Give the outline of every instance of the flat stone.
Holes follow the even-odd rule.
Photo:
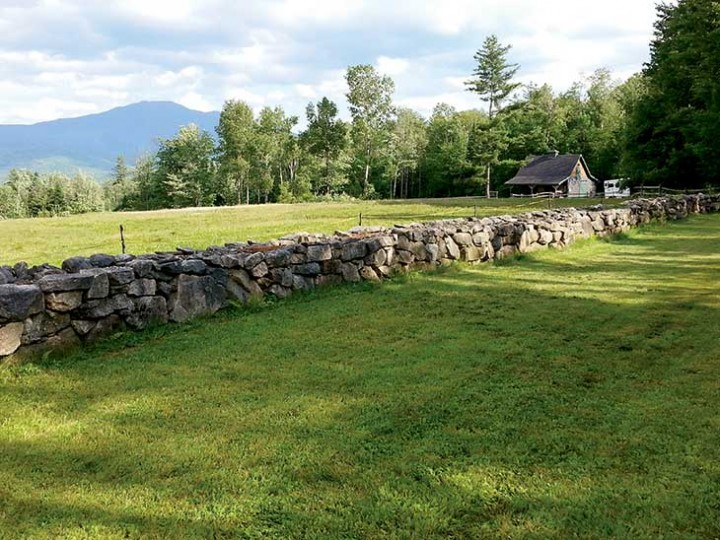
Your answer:
[[[246,304],[250,299],[250,295],[248,291],[239,284],[231,279],[226,286],[226,291],[230,299],[241,303]]]
[[[93,267],[93,266],[87,257],[76,256],[67,259],[62,262],[62,269],[70,273],[76,273],[80,271],[80,270],[89,269]]]
[[[114,313],[128,314],[132,309],[133,305],[129,298],[124,294],[120,294],[108,298],[89,301],[83,304],[76,310],[77,316],[81,319],[102,319],[107,317]]]
[[[250,255],[244,260],[244,265],[246,269],[250,270],[265,260],[265,256],[262,252],[258,252]]]
[[[108,276],[110,287],[116,287],[126,285],[132,282],[135,278],[134,272],[131,268],[125,267],[109,267],[104,269]]]
[[[258,264],[252,267],[250,271],[253,277],[258,278],[264,277],[268,274],[269,270],[268,265],[263,261]]]
[[[280,249],[272,251],[265,253],[265,260],[266,264],[270,267],[282,267],[286,266],[290,263],[290,259],[292,255],[292,251],[288,249]]]
[[[66,292],[53,292],[45,294],[45,305],[47,309],[54,311],[63,313],[71,311],[81,305],[83,295],[82,291],[68,291]]]
[[[460,250],[458,246],[453,239],[449,237],[445,239],[446,248],[448,257],[454,259],[460,259],[461,255]]]
[[[226,290],[220,286],[209,276],[198,276],[180,275],[178,279],[177,291],[171,295],[169,303],[170,319],[175,322],[183,322],[198,316],[214,313],[226,305]]]
[[[26,319],[24,326],[24,330],[22,340],[22,344],[29,344],[43,341],[52,336],[69,327],[71,322],[69,314],[64,314],[49,312],[43,312]]]
[[[293,280],[293,274],[291,270],[287,268],[276,268],[270,271],[272,280],[276,283],[284,287],[291,287]]]
[[[187,274],[190,275],[204,275],[207,271],[207,264],[201,260],[197,259],[189,259],[185,260],[176,260],[160,264],[160,271],[173,275]]]
[[[307,263],[299,265],[292,265],[292,272],[295,274],[307,276],[313,276],[317,275],[321,273],[321,268],[319,263]]]
[[[132,297],[154,296],[157,291],[157,284],[155,280],[151,279],[138,279],[131,282],[128,288],[128,295]]]
[[[144,329],[150,326],[165,324],[168,322],[168,314],[167,303],[164,297],[160,296],[144,296],[133,300],[134,307],[132,311],[125,319],[128,325],[135,329]]]
[[[405,264],[409,264],[413,262],[414,260],[414,256],[412,252],[403,250],[398,250],[397,253],[397,259],[400,263]]]
[[[23,333],[24,325],[22,322],[13,322],[0,327],[0,357],[9,355],[15,353],[21,344],[21,338]]]
[[[93,267],[100,268],[108,267],[112,266],[116,264],[116,258],[110,255],[100,253],[102,254],[95,254],[89,257],[88,261]]]
[[[307,252],[306,257],[308,262],[316,262],[327,261],[332,258],[332,247],[328,244],[315,244],[307,246]]]
[[[93,273],[92,272],[93,278],[92,286],[87,290],[86,297],[89,299],[97,299],[106,298],[110,292],[110,281],[107,273],[101,271],[97,271]],[[82,271],[82,273],[89,272],[91,271]]]
[[[342,252],[341,257],[343,261],[348,261],[356,259],[364,259],[367,252],[367,246],[364,242],[358,241],[353,242],[349,242],[344,244],[342,248]]]
[[[263,291],[256,281],[253,280],[245,270],[238,269],[229,271],[230,281],[234,282],[240,285],[252,296],[259,297],[263,297]]]
[[[466,232],[458,232],[460,233],[455,233],[452,237],[457,244],[461,246],[468,246],[473,244],[473,239],[471,234]]]
[[[92,287],[95,277],[93,274],[83,273],[73,273],[71,274],[58,274],[46,276],[39,280],[37,284],[43,292],[61,292],[79,290],[88,290]]]
[[[155,265],[153,261],[145,259],[136,259],[126,265],[133,270],[137,278],[150,278],[154,277]]]
[[[292,288],[296,290],[309,290],[315,288],[315,282],[314,278],[308,276],[294,275],[293,278]]]
[[[373,281],[375,282],[380,281],[380,277],[377,274],[370,266],[365,266],[359,270],[360,275],[363,280],[369,281]]]
[[[411,251],[417,261],[425,261],[428,257],[428,253],[426,247],[426,245],[421,242],[412,242],[410,248],[411,246]]]
[[[361,280],[359,272],[357,266],[351,263],[345,263],[342,268],[342,276],[344,281],[349,282],[358,282]]]
[[[43,311],[44,307],[44,298],[40,289],[34,285],[24,285],[6,284],[0,286],[0,321],[20,321],[32,315]]]
[[[481,260],[483,256],[484,250],[473,245],[463,246],[462,252],[462,256],[463,260],[470,262],[475,262]]]

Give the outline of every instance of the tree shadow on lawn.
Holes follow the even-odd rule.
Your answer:
[[[647,536],[708,537],[716,534],[720,479],[715,421],[720,404],[712,330],[719,311],[700,302],[703,291],[686,286],[695,326],[688,326],[687,312],[668,307],[669,284],[647,293],[643,304],[625,304],[600,296],[592,280],[573,297],[551,286],[568,278],[568,265],[532,258],[511,267],[461,269],[411,277],[375,287],[348,287],[326,290],[252,312],[222,314],[202,322],[130,339],[131,348],[106,345],[3,380],[5,422],[0,429],[0,492],[6,500],[5,529],[41,537],[44,532],[99,529],[111,535],[210,537],[211,532],[242,537],[488,537]],[[610,253],[601,263],[609,277],[597,277],[609,288],[621,279],[644,280],[647,267],[606,263],[618,253]],[[705,279],[716,283],[718,273],[702,266]],[[666,273],[685,271],[668,259]],[[563,254],[581,259],[582,251]],[[102,505],[91,504],[94,491]]]

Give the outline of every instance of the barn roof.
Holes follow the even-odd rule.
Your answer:
[[[535,185],[556,186],[561,184],[575,174],[575,167],[580,159],[591,180],[597,181],[591,174],[587,165],[582,155],[578,154],[567,154],[561,155],[549,154],[536,158],[524,167],[520,169],[515,177],[505,183],[508,185]]]

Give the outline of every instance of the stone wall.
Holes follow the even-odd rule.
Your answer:
[[[91,342],[125,328],[141,329],[154,324],[181,322],[222,309],[230,301],[244,303],[269,294],[282,299],[297,291],[325,285],[366,280],[374,281],[417,269],[428,269],[454,261],[481,262],[552,247],[563,248],[579,238],[619,233],[654,220],[682,219],[693,213],[720,212],[720,196],[697,196],[630,201],[625,208],[604,210],[600,207],[538,211],[521,215],[447,220],[402,226],[357,228],[330,236],[302,233],[265,243],[238,243],[196,251],[188,249],[136,256],[99,254],[88,257],[74,257],[62,262],[62,269],[46,264],[29,268],[25,263],[0,268],[0,359],[31,357],[45,351]]]

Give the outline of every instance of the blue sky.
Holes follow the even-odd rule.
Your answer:
[[[125,0],[114,2],[99,0],[0,0],[0,123],[28,123],[97,112],[143,100],[171,100],[198,110],[219,110],[226,99],[245,99],[256,111],[263,106],[283,105],[288,112],[303,117],[305,105],[326,95],[344,107],[345,82],[342,75],[349,64],[371,64],[396,80],[395,102],[428,115],[437,102],[444,101],[460,109],[484,106],[475,96],[465,91],[463,84],[473,70],[473,55],[488,34],[496,33],[503,44],[511,44],[510,60],[519,64],[518,81],[550,84],[559,91],[605,66],[620,80],[640,70],[647,60],[655,12],[655,0],[432,0]]]

